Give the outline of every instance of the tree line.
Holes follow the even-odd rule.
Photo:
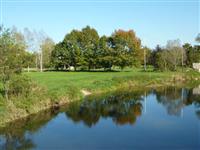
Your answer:
[[[147,65],[153,66],[155,70],[167,71],[168,70],[175,71],[179,68],[192,67],[193,63],[200,63],[200,46],[196,45],[192,46],[190,43],[181,44],[180,40],[171,40],[167,42],[166,46],[162,47],[157,45],[155,49],[151,49],[147,47],[141,46],[141,40],[138,38],[133,30],[123,31],[125,30],[115,30],[111,36],[104,36],[100,37],[95,29],[88,26],[80,30],[73,30],[65,36],[64,40],[56,44],[51,54],[51,65],[57,70],[65,70],[71,66],[73,66],[75,70],[79,69],[84,70],[97,69],[102,68],[111,70],[114,67],[119,67],[122,69],[126,67],[139,67],[144,66],[145,71]],[[200,41],[200,35],[198,35],[196,39],[199,44]]]
[[[149,66],[150,65],[154,66],[155,69],[163,71],[172,70],[170,71],[175,71],[179,68],[181,67],[183,69],[187,67],[192,68],[194,62],[195,63],[200,63],[200,45],[196,45],[192,46],[191,44],[187,43],[186,43],[183,45],[181,45],[180,40],[170,40],[172,41],[168,41],[166,46],[164,47],[160,47],[158,44],[155,49],[151,51],[151,55],[148,59]],[[200,35],[198,35],[196,39],[197,42],[200,43]]]
[[[7,97],[11,94],[17,95],[21,93],[27,94],[29,92],[23,89],[30,89],[31,84],[28,79],[22,76],[19,76],[23,69],[26,68],[28,72],[30,68],[35,68],[39,71],[43,71],[44,68],[50,70],[67,70],[72,67],[76,70],[83,70],[100,69],[109,70],[114,69],[117,67],[122,69],[126,67],[139,67],[144,66],[145,71],[150,64],[156,70],[166,71],[168,70],[175,71],[180,68],[191,67],[193,63],[200,63],[200,45],[192,45],[188,43],[182,45],[179,40],[172,40],[167,42],[166,46],[162,47],[158,45],[155,49],[151,50],[150,48],[142,46],[141,41],[136,35],[133,30],[124,31],[126,30],[116,30],[109,36],[99,36],[98,32],[95,29],[88,26],[80,30],[73,30],[64,37],[63,41],[56,44],[43,32],[32,31],[26,28],[22,33],[15,28],[7,29],[0,26],[0,92]],[[196,38],[197,43],[200,44],[200,33]]]
[[[12,72],[19,72],[26,67],[28,72],[30,67],[41,71],[44,69],[67,70],[72,67],[76,70],[84,70],[99,69],[110,70],[117,67],[122,69],[126,67],[139,67],[144,66],[144,70],[149,66],[153,66],[154,69],[164,71],[168,70],[175,71],[179,68],[192,67],[192,63],[200,63],[200,45],[192,45],[188,43],[181,44],[180,40],[172,40],[167,42],[166,46],[161,47],[158,44],[155,49],[151,49],[142,45],[140,38],[136,36],[135,32],[131,30],[126,31],[121,29],[115,31],[109,36],[99,36],[97,30],[88,26],[80,30],[73,30],[69,33],[65,35],[64,39],[55,45],[54,41],[43,32],[32,31],[26,28],[21,32],[15,28],[9,29],[1,28],[0,43],[1,41],[0,50],[0,70],[9,70]],[[197,43],[200,43],[200,33],[196,38]]]
[[[122,69],[127,66],[140,65],[143,59],[143,52],[141,46],[141,42],[139,38],[138,38],[133,30],[126,31],[122,30],[116,30],[110,37],[104,36],[100,37],[95,29],[88,26],[79,31],[80,30],[73,30],[68,34],[67,34],[62,42],[56,44],[51,56],[51,61],[53,66],[57,69],[65,69],[73,66],[76,71],[78,68],[82,70],[98,69],[99,68],[110,69],[114,66],[118,66]]]

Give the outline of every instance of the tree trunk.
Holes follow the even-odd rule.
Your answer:
[[[144,49],[144,71],[146,71],[146,51]]]
[[[36,63],[35,61],[36,65],[35,68],[36,66],[36,72],[38,68],[38,58],[36,54]]]
[[[43,72],[43,55],[41,50],[41,54],[40,58],[41,56],[40,61],[40,72]]]
[[[27,70],[29,73],[29,64]]]

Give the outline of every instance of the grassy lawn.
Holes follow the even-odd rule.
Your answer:
[[[91,91],[102,90],[102,89],[106,90],[111,88],[114,86],[120,85],[130,80],[135,82],[135,83],[143,85],[152,82],[158,82],[166,80],[170,78],[174,75],[177,75],[182,73],[168,72],[163,73],[161,72],[142,72],[144,71],[137,69],[133,69],[135,70],[129,70],[121,72],[41,72],[43,73],[37,72],[35,72],[25,73],[29,76],[35,81],[41,85],[47,87],[47,88],[50,93],[54,92],[65,93],[65,91],[70,90],[76,89],[77,90],[86,89]]]

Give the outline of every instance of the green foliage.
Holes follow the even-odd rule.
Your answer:
[[[26,43],[23,35],[14,28],[13,30],[3,29],[5,28],[0,28],[1,29],[0,40],[0,90],[0,95],[4,98],[8,99],[12,99],[12,97],[28,97],[31,93],[35,86],[31,80],[26,76],[21,74],[22,70],[23,67],[27,67],[33,65],[32,62],[34,58],[34,54],[32,54],[26,51]]]
[[[61,43],[56,44],[54,49],[51,54],[51,61],[53,66],[58,70],[59,68],[63,69],[67,68],[65,67],[70,65],[70,56],[69,52],[66,47],[65,47],[63,42],[59,42]]]
[[[177,71],[178,69],[178,67],[182,67],[182,69],[188,67],[192,67],[192,64],[195,63],[199,63],[200,61],[200,46],[198,45],[196,45],[192,46],[191,44],[187,43],[185,43],[182,47],[179,40],[175,40],[173,41],[168,41],[166,47],[162,48],[158,46],[156,48],[154,51],[152,51],[150,59],[150,63],[157,69],[164,71],[168,70],[173,71]]]
[[[8,99],[8,86],[7,86],[10,80],[11,76],[15,75],[13,74],[18,74],[21,72],[23,65],[24,61],[23,63],[25,52],[25,50],[26,46],[22,35],[15,30],[10,31],[10,30],[2,28],[0,28],[1,32],[0,37],[0,75],[0,81],[2,85],[3,89],[2,87],[1,93]]]
[[[192,67],[192,64],[195,63],[200,63],[200,47],[199,45],[195,45],[193,46],[188,43],[187,43],[183,45],[184,50],[185,48],[186,53],[186,57],[187,57],[186,61],[186,65],[189,67]]]
[[[137,38],[133,30],[126,31],[122,30],[118,30],[114,32],[112,36],[112,46],[114,49],[115,53],[115,64],[116,66],[120,66],[122,70],[125,66],[130,66],[134,65],[141,64],[141,60],[143,60],[143,55],[141,59],[141,43],[140,39]]]
[[[26,51],[24,54],[23,59],[23,66],[24,68],[29,67],[33,67],[31,68],[35,67],[35,61],[36,57],[37,57],[35,53],[31,53]]]
[[[19,72],[22,70],[23,60],[23,59],[25,52],[25,47],[23,39],[21,39],[17,33],[10,31],[7,29],[2,28],[1,30],[0,39],[0,67],[1,71],[0,73],[3,73],[4,71],[5,70],[10,73]]]
[[[102,36],[100,39],[96,30],[88,26],[79,31],[77,30],[73,30],[68,34],[64,38],[63,42],[57,44],[52,52],[52,62],[53,66],[57,69],[64,69],[68,68],[72,65],[75,69],[78,67],[84,69],[87,65],[88,70],[93,69],[102,68],[106,69],[110,69],[114,66],[118,66],[122,69],[128,66],[136,65],[140,65],[143,59],[143,53],[141,49],[141,44],[140,39],[137,38],[133,30],[128,31],[120,30],[114,32],[111,37]]]
[[[63,40],[64,44],[63,46],[65,46],[67,51],[68,51],[69,55],[69,66],[74,66],[75,69],[83,64],[85,64],[84,59],[81,48],[82,44],[82,33],[79,31],[75,30],[74,29],[71,33],[66,35],[64,41]]]
[[[99,36],[96,30],[88,26],[82,29],[82,41],[81,39],[82,47],[82,51],[84,58],[84,59],[89,70],[92,68],[96,68],[96,62],[98,55],[98,48]]]
[[[8,95],[11,96],[17,96],[22,95],[27,97],[29,93],[30,93],[32,89],[34,84],[33,83],[29,77],[25,75],[21,75],[15,74],[17,75],[13,75],[11,76],[9,81],[6,86],[8,87]]]
[[[107,36],[102,36],[99,41],[99,48],[98,46],[99,51],[98,60],[97,58],[98,67],[103,67],[105,69],[109,69],[111,70],[112,65],[113,67],[115,57],[114,56],[114,50],[111,46],[111,38],[105,37]]]

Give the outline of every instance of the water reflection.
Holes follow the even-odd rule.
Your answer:
[[[19,137],[15,137],[12,135],[8,135],[3,138],[5,138],[4,145],[3,143],[0,147],[0,149],[5,150],[3,149],[8,150],[12,150],[16,149],[17,150],[21,150],[30,149],[35,147],[35,145],[32,141],[32,140],[28,138],[23,136],[23,135]]]
[[[81,121],[86,125],[89,127],[96,124],[100,119],[101,117],[106,118],[112,118],[113,122],[120,125],[127,124],[134,124],[136,121],[137,117],[139,117],[142,113],[143,106],[142,105],[142,95],[141,91],[133,92],[135,93],[128,91],[118,91],[110,95],[106,95],[102,97],[88,97],[82,102],[77,103],[70,105],[66,112],[66,116],[75,122],[79,122]]]
[[[187,94],[188,90],[181,88],[183,89],[177,89],[176,87],[172,87],[170,88],[165,88],[161,91],[159,91],[155,93],[157,98],[157,101],[163,105],[167,110],[167,113],[170,115],[181,116],[182,114],[182,110],[185,105],[187,102],[188,92]]]
[[[32,134],[36,133],[43,127],[52,119],[59,113],[54,108],[54,110],[50,110],[41,112],[40,114],[32,115],[30,117],[19,120],[9,124],[6,128],[0,128],[0,149],[3,150],[20,150],[31,149],[36,147],[35,143],[32,141],[31,136]]]
[[[54,118],[61,112],[65,112],[65,116],[69,119],[76,123],[84,123],[84,125],[90,128],[94,126],[102,119],[111,118],[114,124],[122,126],[126,124],[133,125],[137,123],[137,119],[142,116],[145,107],[145,98],[148,101],[153,100],[160,105],[165,109],[168,115],[173,116],[181,117],[183,114],[183,108],[189,106],[194,106],[194,110],[198,119],[200,119],[200,96],[198,92],[194,92],[194,89],[181,88],[175,87],[164,87],[157,89],[147,89],[131,91],[132,90],[119,90],[112,93],[106,94],[99,96],[90,96],[79,102],[71,104],[59,110],[53,110],[45,111],[27,118],[10,124],[5,128],[0,129],[0,149],[32,149],[37,148],[37,143],[32,139],[33,135],[38,134],[44,127],[49,125],[50,121]]]
[[[144,100],[147,92],[147,97],[151,95],[155,95],[158,103],[162,104],[165,108],[169,116],[170,115],[179,116],[179,117],[183,115],[183,108],[188,105],[195,104],[196,108],[196,113],[200,118],[200,112],[198,108],[200,108],[200,95],[193,95],[191,90],[185,88],[169,87],[165,87],[158,90],[136,91],[132,92],[128,91],[117,91],[117,92],[102,98],[95,99],[94,97],[92,98],[89,97],[82,102],[70,105],[69,109],[66,112],[66,116],[75,122],[82,122],[89,127],[98,123],[101,117],[106,118],[112,118],[113,122],[120,125],[127,124],[134,124],[138,117],[142,115],[143,109]]]
[[[190,90],[190,95],[191,95],[193,96],[190,96],[194,98],[189,100],[192,101],[193,101],[197,109],[196,112],[196,114],[200,120],[200,85],[192,90],[194,91],[192,93]]]

